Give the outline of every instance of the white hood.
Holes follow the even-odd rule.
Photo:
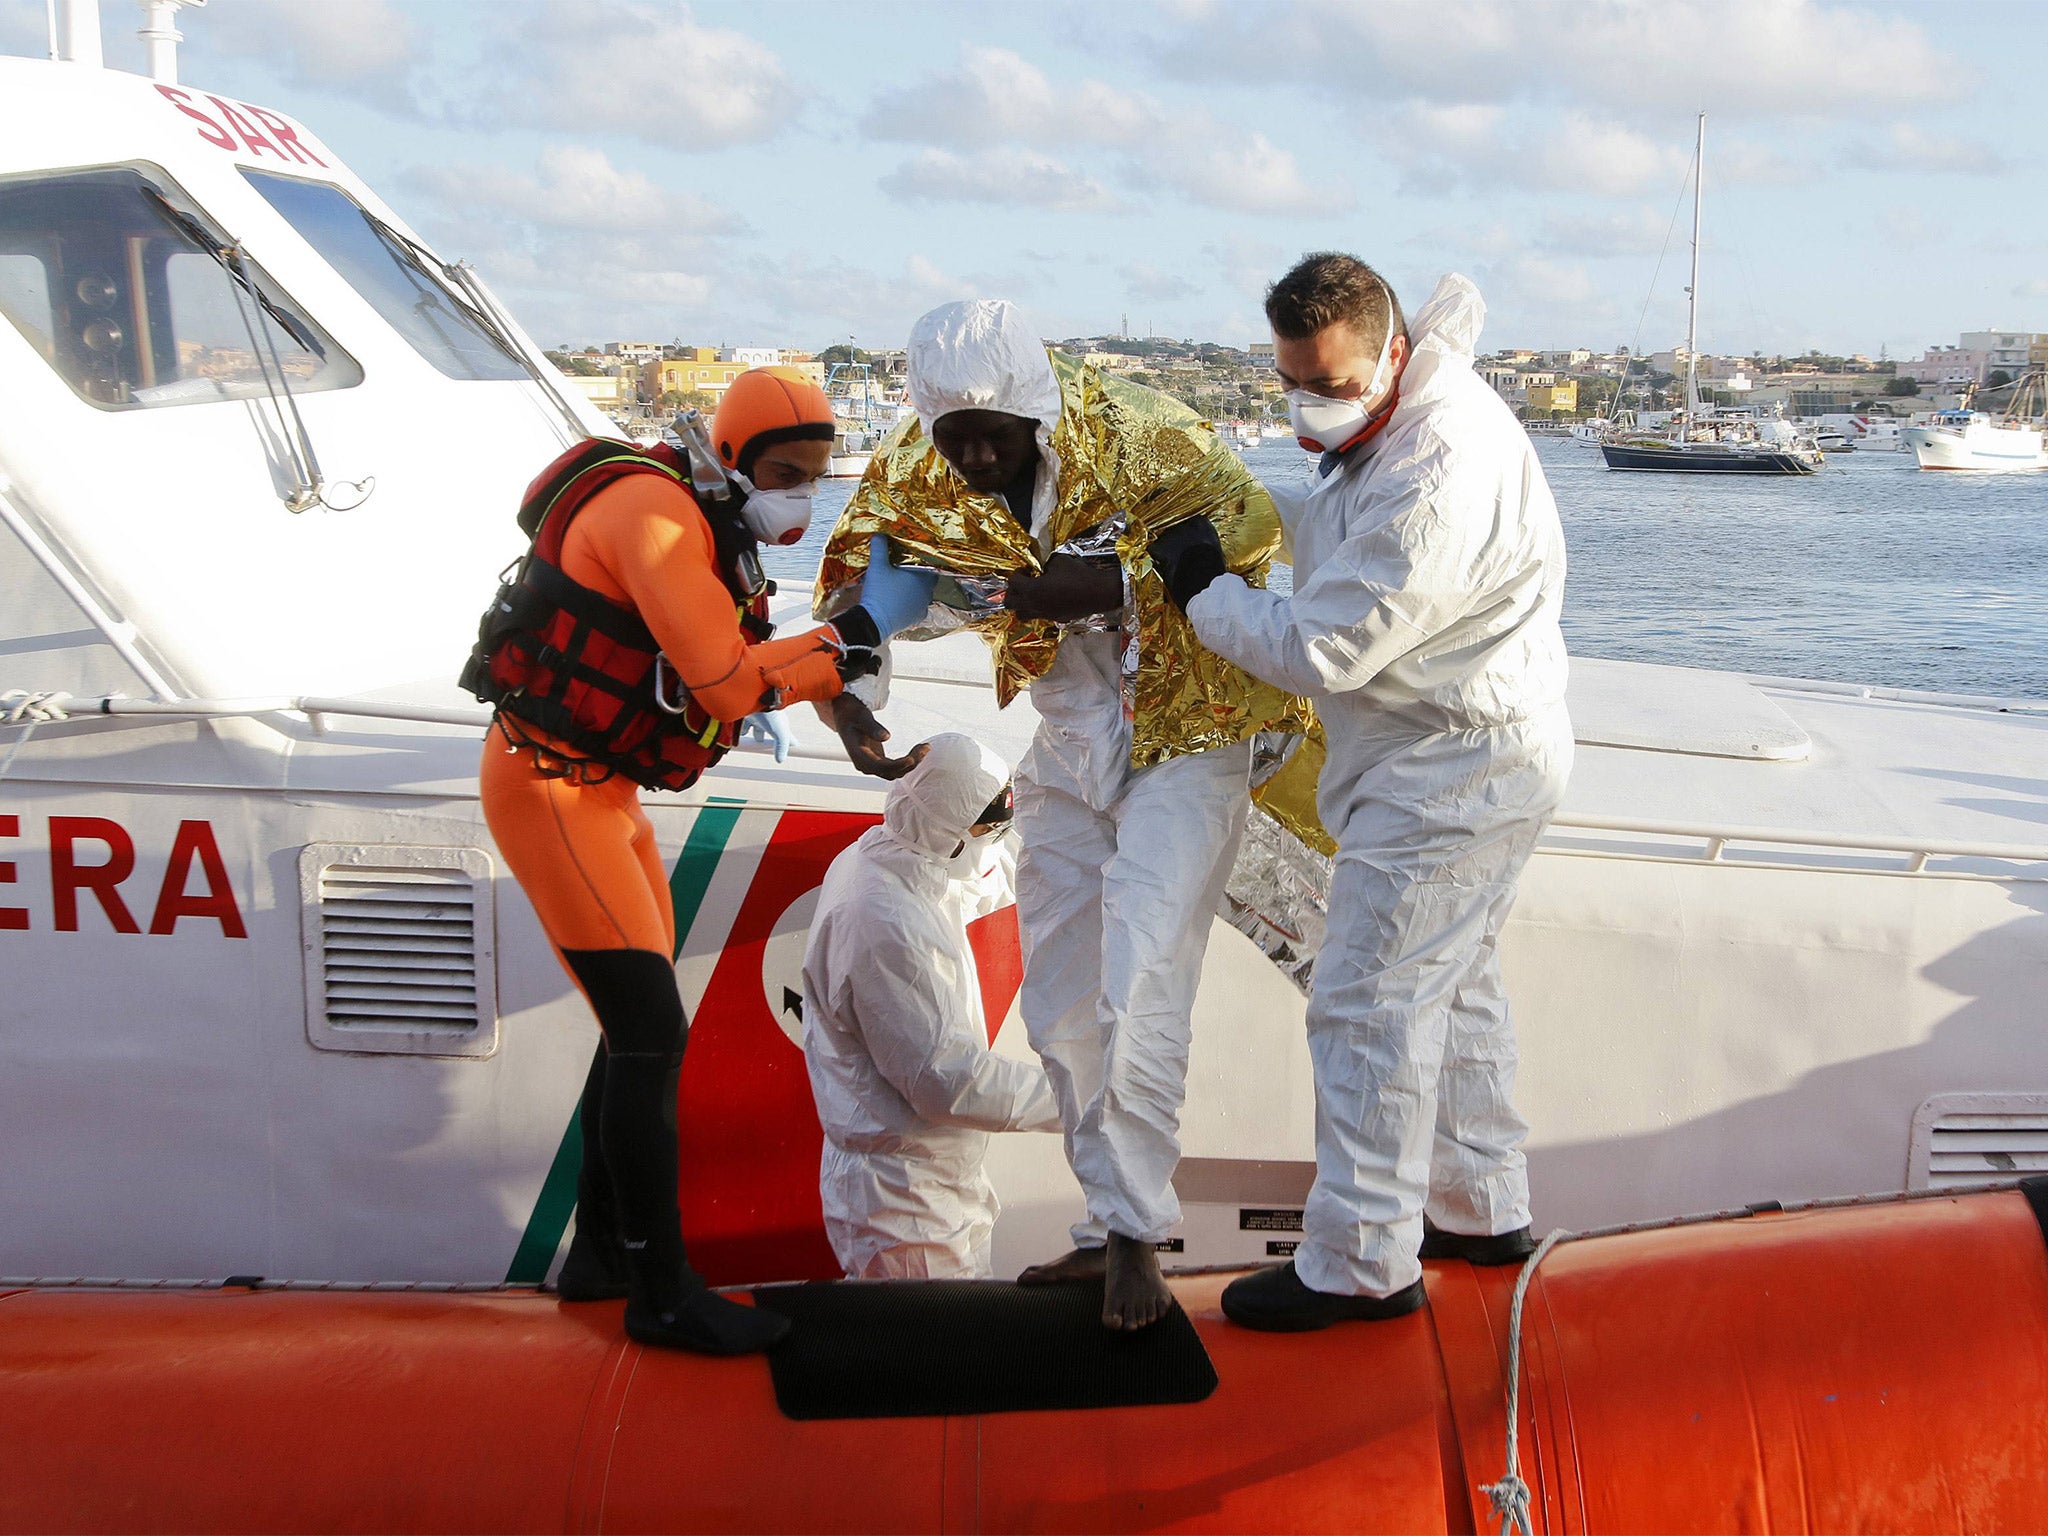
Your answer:
[[[906,348],[906,395],[928,437],[937,418],[959,410],[991,410],[1038,420],[1043,443],[1057,424],[1062,403],[1058,384],[1040,336],[1016,304],[1001,300],[966,300],[948,304],[926,314],[915,323]]]
[[[1441,277],[1431,297],[1411,319],[1408,328],[1412,352],[1411,359],[1403,374],[1401,405],[1420,404],[1429,393],[1429,385],[1447,368],[1470,367],[1486,315],[1486,303],[1473,282],[1458,273],[1448,273]]]
[[[914,770],[892,784],[885,799],[884,826],[895,839],[938,864],[945,864],[1011,775],[1008,764],[971,737],[948,732],[931,738],[926,756]]]

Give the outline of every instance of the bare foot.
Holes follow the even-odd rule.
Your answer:
[[[1151,1325],[1167,1314],[1175,1301],[1160,1271],[1154,1245],[1113,1232],[1108,1235],[1106,1274],[1102,1322],[1107,1329],[1135,1331]]]
[[[1053,1261],[1028,1267],[1019,1275],[1018,1284],[1028,1286],[1050,1285],[1073,1281],[1084,1281],[1102,1278],[1105,1272],[1105,1248],[1078,1248]]]

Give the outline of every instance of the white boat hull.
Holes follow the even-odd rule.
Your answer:
[[[2035,428],[2007,428],[1975,423],[1960,431],[1946,427],[1914,426],[1906,428],[1902,436],[1922,469],[1991,472],[2027,471],[2048,468],[2048,449],[2044,449],[2044,432]]]

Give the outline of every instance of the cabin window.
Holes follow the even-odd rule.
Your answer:
[[[229,242],[186,195],[158,171],[115,169],[0,179],[0,312],[81,398],[104,409],[131,409],[261,397],[282,383],[296,393],[345,388],[361,382],[362,370],[260,267],[243,258],[237,275],[223,259]]]
[[[444,375],[457,380],[508,380],[530,378],[526,365],[487,331],[420,256],[337,185],[244,169],[245,178],[423,358]]]

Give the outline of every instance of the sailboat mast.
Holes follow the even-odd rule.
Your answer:
[[[1703,112],[1698,115],[1694,174],[1695,192],[1693,219],[1691,278],[1688,288],[1688,320],[1685,420],[1689,430],[1697,402],[1697,321],[1704,158],[1704,116]]]

